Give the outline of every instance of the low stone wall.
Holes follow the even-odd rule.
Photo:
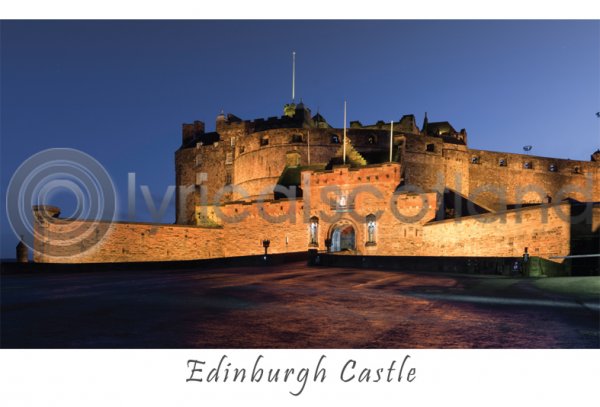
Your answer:
[[[357,256],[322,253],[312,251],[309,255],[309,266],[345,267],[375,269],[395,270],[409,272],[437,272],[499,275],[512,276],[560,276],[569,275],[570,271],[567,263],[563,264],[556,263],[534,257],[529,259],[529,265],[524,265],[521,257],[458,257],[426,256]]]
[[[219,207],[228,220],[240,216],[243,220],[210,226],[192,226],[118,222],[112,223],[100,222],[93,228],[91,222],[48,218],[36,225],[38,237],[35,242],[34,262],[79,263],[172,261],[207,259],[259,255],[263,253],[262,240],[270,240],[269,254],[307,251],[309,247],[309,234],[308,216],[330,214],[329,205],[321,202],[305,214],[304,200],[290,201],[267,201],[263,205],[234,203]],[[433,218],[436,205],[434,193],[424,194],[431,203],[424,219],[416,223],[404,223],[394,217],[389,210],[382,212],[375,234],[376,244],[366,245],[366,222],[364,217],[357,220],[344,214],[336,221],[328,221],[323,215],[318,224],[318,250],[325,249],[324,242],[338,222],[346,221],[354,227],[356,235],[356,254],[368,256],[434,256],[475,258],[480,257],[500,257],[521,258],[527,247],[529,255],[561,263],[561,256],[572,254],[573,236],[581,235],[571,222],[571,204],[541,206],[440,221],[427,221]],[[397,206],[406,215],[418,210],[422,195],[411,196],[406,194],[395,196]],[[382,207],[384,200],[364,193],[365,204],[359,200],[361,207]],[[588,234],[583,234],[584,241],[589,240]]]
[[[269,267],[294,262],[306,262],[308,255],[306,251],[300,252],[268,255],[266,261],[263,255],[233,257],[180,261],[155,261],[133,262],[97,263],[32,263],[4,262],[0,263],[0,273],[3,275],[29,273],[68,273],[91,272],[105,272],[138,271],[142,272],[153,271],[178,272],[211,270],[234,267]]]
[[[530,255],[548,259],[557,256],[567,256],[570,252],[571,227],[569,203],[557,205],[529,207],[516,210],[500,212],[434,222],[424,225],[423,230],[423,248],[420,254],[426,256],[438,255],[449,256],[467,256],[472,257],[485,256],[522,257],[527,246]],[[556,262],[563,262],[557,258]]]
[[[223,257],[222,229],[140,223],[110,222],[100,222],[94,225],[91,221],[72,221],[61,219],[46,219],[36,224],[36,238],[34,242],[34,261],[42,263],[48,262],[63,263],[144,262],[178,260],[191,260]]]

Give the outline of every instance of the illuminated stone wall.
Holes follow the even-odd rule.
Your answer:
[[[196,224],[195,209],[198,205],[213,204],[216,197],[222,203],[234,200],[252,200],[261,197],[271,198],[271,191],[285,167],[289,153],[298,153],[300,165],[308,165],[308,138],[310,133],[311,164],[326,164],[336,153],[341,145],[332,144],[332,135],[342,140],[342,129],[316,127],[316,123],[300,121],[293,126],[286,117],[253,120],[229,119],[223,115],[217,118],[215,137],[219,141],[197,146],[184,141],[193,139],[193,134],[204,134],[204,124],[200,121],[183,127],[184,146],[176,152],[176,181],[180,191],[189,191],[189,195],[178,194],[176,223],[181,224]],[[567,160],[471,149],[461,142],[420,134],[397,132],[401,127],[396,127],[394,154],[400,140],[405,142],[405,154],[399,158],[403,166],[404,183],[411,185],[422,192],[441,191],[447,188],[456,191],[489,210],[504,210],[508,204],[546,202],[549,198],[555,203],[566,197],[584,201],[600,201],[600,164],[596,162]],[[348,137],[354,147],[364,154],[375,153],[381,157],[386,156],[389,146],[389,124],[382,122],[372,126],[353,125],[348,131]],[[229,183],[239,189],[229,193],[218,193]],[[196,186],[198,174],[202,174],[201,186]],[[260,142],[268,138],[268,143]]]
[[[351,225],[354,230],[356,246],[349,254],[427,256],[475,256],[508,257],[521,256],[527,246],[531,255],[545,258],[568,255],[572,251],[573,229],[569,217],[569,204],[544,205],[515,210],[437,221],[440,194],[434,190],[420,193],[399,191],[404,163],[387,163],[356,168],[337,166],[331,170],[303,171],[301,175],[304,197],[296,200],[281,199],[250,202],[225,202],[218,205],[201,205],[192,201],[190,213],[204,214],[208,227],[117,222],[112,224],[101,223],[97,232],[79,240],[74,227],[87,222],[49,219],[36,226],[41,238],[36,241],[35,262],[109,262],[187,260],[263,254],[263,239],[270,240],[269,253],[301,252],[312,248],[325,251],[325,241],[340,225]],[[471,180],[481,176],[477,171],[493,158],[474,164],[465,159],[460,160],[461,150],[454,150],[445,157],[453,155],[454,166],[468,170]],[[317,245],[310,245],[310,218],[318,219]],[[78,241],[70,253],[53,243],[66,238]],[[375,216],[374,241],[368,241],[367,218],[370,214]],[[596,206],[589,233],[597,231],[600,215]],[[422,160],[446,160],[443,154],[434,153]],[[560,172],[549,174],[530,172],[533,177],[561,176]],[[575,175],[584,177],[596,169],[591,165],[583,169],[584,173]],[[415,163],[409,160],[404,162],[407,167]]]
[[[218,228],[203,228],[174,225],[162,225],[118,222],[112,223],[102,222],[93,227],[89,221],[72,221],[60,219],[49,219],[41,223],[36,223],[37,238],[34,242],[34,262],[67,263],[136,262],[205,259],[224,256],[222,234],[222,230]],[[80,234],[81,229],[90,231],[89,235]]]
[[[539,206],[504,212],[478,215],[462,218],[458,220],[452,219],[429,223],[423,227],[423,245],[419,255],[434,256],[465,256],[518,257],[522,255],[526,246],[530,255],[542,257],[547,259],[554,256],[567,256],[570,252],[571,228],[569,203],[544,207]],[[553,260],[559,262],[563,260]]]

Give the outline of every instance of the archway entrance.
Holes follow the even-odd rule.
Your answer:
[[[348,251],[354,251],[356,248],[356,235],[354,227],[348,223],[341,223],[334,226],[332,230],[331,237],[332,241],[331,252]]]

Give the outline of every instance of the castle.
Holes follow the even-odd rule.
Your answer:
[[[286,253],[313,250],[352,255],[520,257],[524,252],[559,264],[569,255],[597,253],[600,222],[600,150],[595,152],[588,162],[470,149],[466,130],[457,131],[449,122],[429,122],[426,114],[420,129],[413,115],[405,115],[395,124],[380,121],[369,126],[352,120],[348,129],[333,128],[320,113],[314,115],[303,103],[297,104],[285,105],[284,116],[247,121],[230,114],[217,115],[215,132],[206,132],[204,122],[198,121],[183,125],[181,145],[175,153],[176,193],[176,221],[174,225],[124,222],[98,223],[96,233],[67,246],[52,243],[60,236],[70,235],[74,222],[84,224],[85,220],[60,219],[56,208],[50,217],[37,208],[35,262],[109,262],[185,260],[262,254],[264,240],[269,240],[269,253]]]

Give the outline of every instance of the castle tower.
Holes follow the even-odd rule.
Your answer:
[[[21,236],[21,238],[19,242],[16,247],[16,261],[19,263],[28,263],[29,252],[28,247],[24,244],[23,240],[23,236]]]

